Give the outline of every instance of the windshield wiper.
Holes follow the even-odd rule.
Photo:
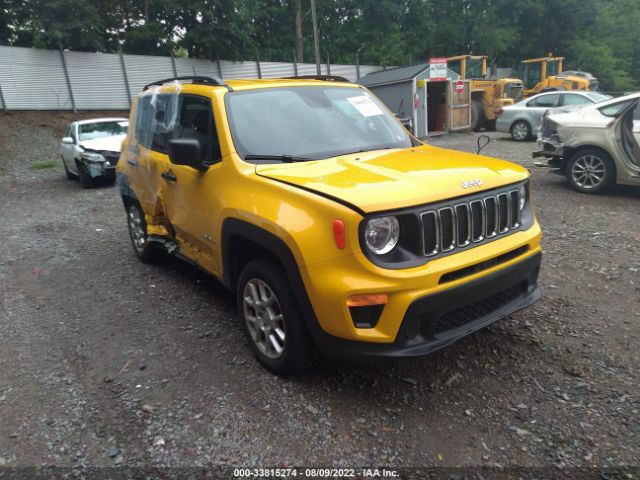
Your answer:
[[[288,155],[266,155],[252,154],[244,155],[244,159],[249,161],[254,160],[270,160],[279,161],[287,163],[296,162],[301,162],[315,160],[311,158],[298,156]]]
[[[363,153],[373,151],[381,150],[385,150],[397,148],[398,147],[380,147],[382,148],[362,149],[356,150],[354,151],[344,152],[334,156],[336,157],[341,156],[350,155],[358,153]]]

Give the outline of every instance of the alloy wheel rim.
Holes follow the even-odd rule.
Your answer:
[[[283,312],[276,295],[266,282],[260,279],[253,278],[246,283],[243,294],[243,304],[244,316],[251,338],[260,351],[269,358],[276,359],[282,355],[285,349],[286,335]]]
[[[601,185],[605,178],[606,170],[606,165],[602,159],[594,155],[583,155],[574,162],[571,173],[573,181],[580,187],[586,189],[593,189]]]
[[[526,125],[522,123],[517,123],[513,128],[513,134],[516,139],[521,140],[525,138],[528,134],[528,129]]]
[[[143,250],[146,239],[146,233],[143,224],[139,209],[134,206],[130,206],[128,214],[128,223],[131,237],[133,245],[137,250],[141,252]]]

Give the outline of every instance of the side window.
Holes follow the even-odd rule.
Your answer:
[[[589,105],[593,103],[589,98],[581,95],[571,94],[563,94],[563,105],[570,106]]]
[[[604,116],[611,117],[616,117],[628,107],[630,106],[630,103],[637,101],[636,100],[629,100],[612,104],[605,107],[598,109]]]
[[[202,97],[191,95],[180,95],[179,112],[178,120],[172,134],[172,138],[177,139],[195,139],[199,140],[202,146],[206,163],[213,163],[221,159],[220,147],[214,121],[211,103],[209,99]]]
[[[640,103],[639,101],[634,110],[634,118],[633,116],[634,121],[640,121]]]
[[[151,141],[153,129],[153,113],[151,105],[151,95],[146,95],[139,98],[136,114],[135,127],[135,136],[139,144],[147,148],[151,148]]]
[[[149,94],[141,97],[138,104],[136,116],[135,129],[135,135],[141,145],[147,148],[164,153],[167,151],[167,142],[171,135],[174,129],[177,112],[178,96],[169,94]]]
[[[528,102],[527,107],[540,107],[551,108],[559,106],[560,94],[549,94],[547,95],[543,95],[532,100]]]
[[[76,144],[77,144],[76,126],[75,124],[71,124],[68,131],[67,136],[71,137],[73,139],[73,143]]]

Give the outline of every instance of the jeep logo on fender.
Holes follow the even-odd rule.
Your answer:
[[[483,183],[480,179],[475,179],[471,180],[465,180],[461,182],[461,184],[462,188],[466,189],[474,187],[480,187],[484,184]]]

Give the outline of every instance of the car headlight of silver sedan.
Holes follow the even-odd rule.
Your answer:
[[[102,163],[106,162],[106,159],[102,154],[93,152],[84,152],[81,154],[81,158],[87,161],[97,163]]]

